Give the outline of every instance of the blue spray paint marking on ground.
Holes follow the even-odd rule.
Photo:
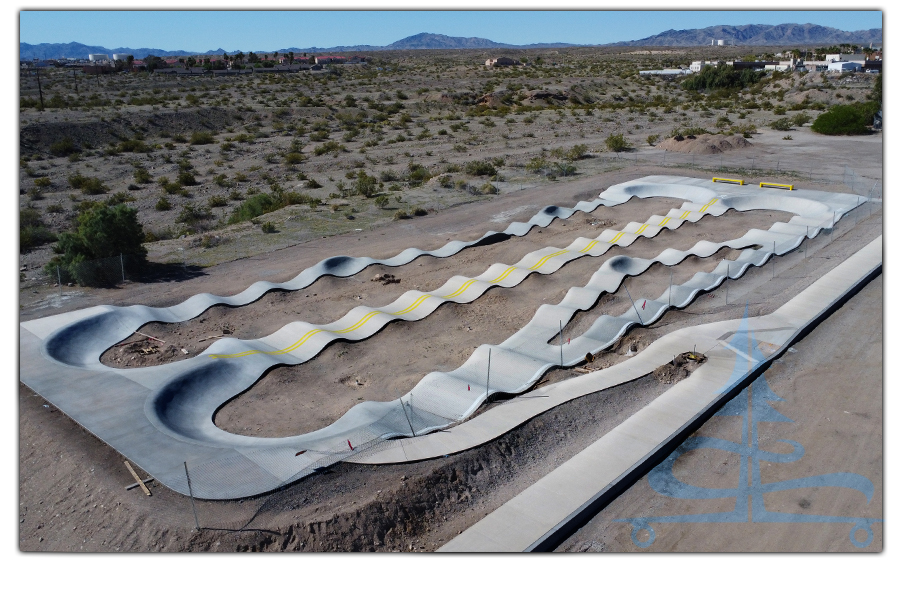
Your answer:
[[[747,388],[721,408],[714,416],[741,416],[743,420],[741,444],[711,437],[690,437],[647,475],[650,487],[659,494],[680,499],[703,499],[736,498],[734,511],[700,514],[616,519],[616,522],[629,522],[633,527],[631,537],[634,544],[644,549],[655,542],[655,533],[650,523],[774,522],[779,523],[853,523],[848,539],[859,549],[868,546],[873,540],[872,524],[883,519],[808,515],[766,511],[763,496],[768,493],[807,487],[842,487],[857,490],[870,502],[874,494],[874,486],[868,478],[854,473],[835,473],[762,484],[760,474],[760,462],[788,463],[801,459],[806,451],[797,441],[782,439],[777,441],[793,446],[790,453],[778,453],[761,450],[758,445],[758,422],[794,422],[769,405],[784,400],[774,393],[762,375],[751,384],[752,398]],[[677,459],[685,453],[701,449],[715,449],[738,454],[741,459],[738,487],[719,489],[698,487],[682,482],[674,476],[673,467]],[[748,324],[748,308],[737,331],[728,344],[737,355],[733,374],[720,391],[731,387],[764,357],[758,348]],[[637,539],[640,530],[647,530],[650,536],[645,542]],[[867,535],[864,541],[857,541],[857,530],[864,530]]]

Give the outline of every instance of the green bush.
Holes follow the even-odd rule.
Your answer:
[[[688,91],[707,91],[717,89],[742,89],[755,84],[764,76],[764,72],[748,70],[735,70],[732,66],[724,65],[717,67],[707,65],[698,73],[688,76],[681,84],[682,88]]]
[[[63,232],[53,250],[57,255],[44,267],[48,274],[55,274],[57,265],[67,273],[67,278],[74,279],[82,286],[106,286],[112,282],[107,279],[108,265],[97,260],[125,255],[129,256],[130,268],[141,267],[146,261],[146,250],[143,246],[145,235],[137,217],[137,211],[125,205],[110,206],[99,204],[77,216],[74,232]],[[114,279],[119,280],[118,273]]]
[[[213,144],[215,141],[213,134],[207,131],[196,131],[191,134],[190,143],[192,145],[200,145]]]
[[[497,170],[490,162],[484,161],[471,161],[466,164],[464,169],[467,174],[474,176],[492,176],[497,174]]]
[[[55,241],[57,237],[46,226],[42,219],[39,211],[34,208],[27,207],[20,210],[19,224],[20,228],[19,238],[20,244],[20,252],[26,252],[37,246],[50,242]]]
[[[792,118],[781,118],[770,123],[771,128],[778,131],[787,131],[792,129],[793,123]]]
[[[605,144],[608,150],[615,152],[619,152],[626,151],[631,148],[623,134],[619,133],[620,134],[612,134],[607,137],[605,141]]]
[[[157,211],[167,211],[171,209],[172,205],[170,201],[165,197],[161,197],[154,206]]]
[[[77,152],[77,148],[71,138],[66,137],[61,140],[51,144],[49,150],[52,155],[59,157],[64,157]]]
[[[147,170],[139,167],[135,169],[133,176],[135,181],[140,184],[146,184],[152,182],[152,178]]]
[[[868,103],[857,103],[846,105],[839,105],[833,106],[827,111],[816,118],[811,127],[814,132],[827,135],[856,135],[867,134],[871,131],[868,127],[873,123],[875,113],[879,108],[878,104],[872,102]]]
[[[313,207],[317,206],[321,201],[304,194],[284,191],[274,184],[272,194],[261,193],[254,195],[242,203],[228,218],[228,223],[233,224],[248,221],[259,216],[269,213],[290,205],[307,204]]]

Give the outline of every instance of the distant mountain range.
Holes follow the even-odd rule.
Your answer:
[[[790,45],[820,46],[843,43],[862,44],[867,45],[871,43],[882,44],[882,28],[848,32],[833,28],[810,24],[782,24],[773,26],[769,25],[715,26],[701,29],[681,30],[669,30],[656,35],[638,40],[614,43],[606,45],[637,46],[685,46],[708,45],[714,40],[724,40],[729,45],[755,46]]]
[[[774,26],[768,25],[719,26],[687,30],[670,30],[644,39],[597,45],[610,46],[696,46],[709,45],[712,39],[725,39],[727,44],[747,46],[814,45],[818,46],[845,43],[864,44],[882,44],[882,28],[850,32],[811,24],[783,24]],[[529,49],[571,47],[583,47],[587,45],[558,42],[521,45],[506,44],[479,37],[453,37],[439,34],[421,33],[400,40],[386,46],[359,45],[324,48],[313,47],[303,48],[294,47],[279,49],[278,53],[325,53],[368,52],[392,50],[442,49]],[[108,48],[72,42],[66,43],[20,44],[20,59],[86,58],[90,54],[129,54],[138,59],[151,55],[160,56],[183,56],[225,53],[222,48],[204,51],[166,50],[155,48]],[[258,54],[271,53],[275,50],[252,50]],[[229,50],[230,55],[240,50]]]

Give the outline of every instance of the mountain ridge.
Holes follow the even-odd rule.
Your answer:
[[[296,54],[308,53],[367,52],[396,50],[485,49],[508,49],[512,50],[573,47],[698,46],[709,45],[712,40],[724,39],[728,45],[757,46],[812,44],[824,45],[846,43],[863,44],[882,43],[883,32],[881,28],[849,32],[819,25],[789,23],[777,25],[720,25],[699,29],[669,30],[642,39],[604,44],[575,44],[564,42],[550,42],[519,45],[507,44],[480,37],[456,37],[425,32],[409,36],[385,46],[359,45],[348,45],[325,48],[314,47],[302,48],[294,47],[277,49],[280,54],[292,51]],[[226,51],[221,48],[199,52],[153,48],[109,48],[77,42],[29,44],[20,41],[20,59],[87,58],[87,54],[132,54],[137,60],[150,55],[163,57],[220,54]],[[252,50],[258,54],[268,54],[277,50]],[[226,53],[235,54],[241,50],[233,50]]]

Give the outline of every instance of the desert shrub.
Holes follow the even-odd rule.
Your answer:
[[[112,195],[106,202],[107,205],[112,206],[124,203],[128,203],[133,202],[137,199],[133,196],[128,193],[120,191]]]
[[[813,119],[809,115],[804,112],[799,112],[792,117],[792,123],[797,127],[801,127],[805,124],[811,121]]]
[[[616,134],[611,134],[606,138],[605,143],[608,150],[615,152],[620,152],[625,151],[631,148],[623,134],[620,133]]]
[[[374,176],[367,175],[362,169],[356,174],[354,188],[355,192],[368,198],[373,197],[378,192],[379,187],[383,187],[383,183],[379,183],[378,179]]]
[[[390,197],[386,195],[382,195],[375,198],[374,201],[375,205],[382,209],[386,208],[389,202]]]
[[[41,217],[40,212],[36,209],[31,207],[27,207],[20,210],[19,221],[20,230],[19,234],[20,252],[26,252],[40,245],[55,241],[57,237],[46,226]]]
[[[392,170],[385,170],[380,173],[380,180],[383,182],[392,182],[396,181],[400,179],[400,177],[398,173]]]
[[[284,191],[277,185],[273,185],[272,193],[259,193],[252,196],[245,201],[235,210],[231,214],[228,219],[229,224],[240,223],[277,210],[290,205],[307,204],[313,207],[317,206],[321,201],[307,195],[299,193]]]
[[[136,168],[133,175],[135,182],[140,184],[144,184],[151,183],[152,179],[149,173],[146,169],[142,168]]]
[[[302,163],[305,158],[301,153],[293,152],[288,152],[284,157],[284,162],[289,165],[293,165]]]
[[[588,155],[588,146],[584,144],[577,144],[564,153],[562,157],[569,161],[575,161],[583,158]]]
[[[415,216],[423,216],[428,215],[428,211],[424,208],[420,207],[416,207],[413,212],[414,217]]]
[[[176,222],[184,224],[186,229],[185,232],[190,233],[201,231],[207,228],[206,224],[207,220],[211,219],[212,215],[208,208],[201,208],[189,203],[184,205],[176,218]]]
[[[49,177],[42,177],[34,179],[34,183],[36,187],[41,189],[45,189],[51,186],[51,181]]]
[[[811,127],[814,132],[827,135],[855,135],[866,134],[870,132],[869,127],[873,122],[875,114],[879,108],[877,103],[871,102],[869,103],[859,103],[833,106],[816,118]]]
[[[689,76],[681,82],[682,88],[688,91],[706,91],[718,89],[740,89],[748,87],[759,82],[765,73],[748,69],[740,70],[735,70],[732,66],[726,65],[713,66],[707,65],[698,73]]]
[[[781,131],[787,131],[792,129],[793,123],[792,118],[782,118],[774,121],[770,123],[770,127],[774,130]]]
[[[267,233],[273,233],[277,232],[275,224],[271,222],[264,222],[261,226],[262,232]]]
[[[170,201],[165,197],[161,197],[154,206],[157,211],[167,211],[171,209],[172,205]]]
[[[214,136],[211,132],[205,131],[196,131],[191,134],[190,143],[192,145],[202,145],[211,144],[215,142]]]
[[[108,271],[107,265],[96,260],[123,255],[129,255],[131,269],[144,265],[146,258],[146,249],[142,246],[145,238],[142,226],[137,217],[137,211],[125,205],[110,206],[99,204],[77,216],[74,231],[62,233],[54,249],[56,255],[45,268],[48,274],[55,274],[57,265],[68,274],[67,278],[74,279],[82,286],[105,286],[111,283],[107,277]],[[118,275],[114,279],[118,282]]]
[[[62,205],[58,204],[53,204],[46,207],[47,214],[48,213],[62,213],[65,211]]]
[[[131,139],[120,142],[116,148],[118,152],[147,153],[151,153],[153,149],[142,140],[136,139]]]
[[[223,174],[219,174],[213,178],[213,181],[217,186],[225,188],[232,186],[230,182],[227,179],[227,175]]]
[[[648,135],[648,136],[646,140],[648,144],[648,145],[653,146],[657,143],[660,137],[661,136],[657,134]]]
[[[480,187],[479,191],[484,194],[495,194],[499,193],[499,189],[490,183],[486,183]]]
[[[208,200],[208,204],[210,208],[218,207],[222,207],[226,206],[228,202],[227,198],[222,196],[217,195],[209,198]]]
[[[465,164],[465,172],[470,175],[475,176],[492,176],[497,174],[497,170],[490,162],[484,161],[472,161]]]
[[[408,213],[404,210],[397,210],[394,214],[392,219],[394,220],[409,219],[410,217]]]
[[[73,154],[77,152],[77,148],[71,138],[66,137],[58,141],[51,144],[49,150],[52,155],[59,157],[64,157]]]
[[[407,168],[407,172],[406,179],[410,186],[419,186],[430,179],[432,176],[430,172],[422,165],[410,162]]]
[[[328,141],[315,148],[314,153],[317,157],[329,153],[334,153],[336,157],[341,151],[346,152],[347,150],[345,146],[334,141]]]
[[[179,173],[177,180],[180,185],[187,186],[194,186],[198,184],[197,180],[191,172],[187,171],[183,171]]]

